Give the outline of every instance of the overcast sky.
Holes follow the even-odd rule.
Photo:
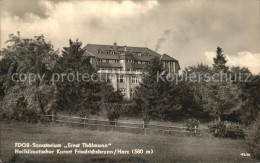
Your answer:
[[[260,0],[170,0],[152,1],[148,0],[140,1],[121,1],[68,0],[2,0],[1,5],[1,42],[2,48],[10,33],[21,32],[22,37],[32,37],[36,35],[44,34],[47,40],[51,41],[56,49],[61,48],[68,45],[68,40],[78,38],[85,45],[89,43],[102,44],[112,44],[116,41],[118,45],[139,46],[145,46],[160,53],[165,53],[179,60],[180,64],[182,68],[200,63],[212,65],[212,58],[215,54],[217,46],[222,47],[227,58],[229,66],[246,66],[254,73],[260,73]]]

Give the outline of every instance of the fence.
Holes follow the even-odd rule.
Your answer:
[[[183,133],[195,135],[202,134],[198,129],[197,127],[193,128],[192,130],[188,130],[188,128],[186,127],[172,126],[156,125],[148,124],[146,127],[144,123],[145,122],[141,123],[123,122],[114,120],[115,121],[103,120],[91,119],[84,117],[85,118],[79,117],[66,116],[56,115],[43,115],[46,117],[50,117],[51,121],[54,122],[70,124],[75,125],[79,125],[83,127],[87,127],[91,129],[97,129],[97,127],[102,127],[109,128],[115,130],[120,130],[124,129],[124,131],[136,132],[148,134],[147,133],[155,132],[170,133],[168,134],[175,133],[180,133],[185,134]]]

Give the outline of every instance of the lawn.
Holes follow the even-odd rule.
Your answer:
[[[44,162],[102,162],[100,161],[114,162],[118,161],[123,162],[180,162],[257,162],[249,157],[241,156],[240,153],[246,153],[247,146],[245,140],[218,139],[206,134],[198,137],[192,136],[187,136],[152,134],[137,134],[114,131],[107,131],[89,130],[85,128],[73,127],[69,127],[64,125],[38,124],[31,124],[16,122],[9,123],[5,122],[0,122],[1,136],[1,154],[0,159],[4,162],[42,162],[44,159]],[[44,155],[14,154],[15,142],[42,143],[58,143],[65,145],[68,143],[84,143],[82,142],[102,144],[103,143],[109,143],[113,144],[107,148],[112,150],[117,149],[128,150],[131,152],[132,149],[142,149],[147,150],[153,149],[153,154],[142,154],[136,155],[132,154],[126,155],[87,155],[83,154],[79,155],[74,154],[70,155]]]

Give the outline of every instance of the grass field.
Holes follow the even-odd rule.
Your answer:
[[[122,162],[257,162],[249,157],[240,156],[241,153],[247,153],[247,146],[244,140],[218,139],[206,134],[198,137],[192,136],[185,136],[150,134],[145,135],[141,134],[126,133],[114,131],[104,131],[90,130],[82,128],[74,128],[62,125],[40,124],[31,124],[14,122],[10,123],[4,122],[0,122],[1,136],[1,154],[0,159],[4,162],[86,162],[102,162],[100,161],[115,162],[119,161]],[[14,146],[16,142],[41,143],[60,143],[64,145],[68,143],[80,143],[84,142],[91,143],[112,143],[110,149],[118,148],[131,151],[133,149],[153,149],[153,154],[133,155],[134,154],[124,155],[74,155],[42,155],[14,154]]]

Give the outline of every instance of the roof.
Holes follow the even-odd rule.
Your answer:
[[[164,61],[177,61],[177,60],[173,58],[166,54],[163,54],[160,59]]]
[[[119,58],[122,59],[132,59],[133,61],[134,57],[133,54],[128,51],[126,51],[122,52],[120,55],[119,53]]]
[[[112,45],[104,45],[92,44],[88,44],[82,49],[86,50],[96,56],[96,55],[100,54],[98,52],[99,50],[105,54],[106,54],[105,51],[115,51],[116,53],[115,55],[119,55],[117,53],[120,52],[124,52],[126,47],[127,51],[129,51],[131,53],[142,53],[143,56],[147,56],[148,55],[152,57],[160,57],[161,55],[154,51],[148,48],[144,47],[139,47],[123,46],[116,46],[116,48]]]
[[[132,59],[136,61],[150,61],[152,58],[157,57],[164,61],[172,61],[176,62],[180,70],[180,67],[178,62],[179,61],[174,58],[166,54],[161,55],[158,53],[148,48],[144,47],[121,46],[119,46],[115,45],[117,44],[111,45],[106,45],[92,44],[88,44],[83,48],[85,51],[83,55],[92,57],[91,56],[95,57],[99,59],[112,59],[116,60],[123,59]],[[119,63],[109,63],[99,62],[100,67],[121,67],[123,66]],[[146,65],[133,63],[133,67],[138,68],[145,68]]]
[[[93,54],[87,51],[86,50],[83,54],[83,56],[95,57]]]
[[[116,68],[122,68],[122,65],[119,63],[111,63],[103,62],[99,62],[99,66],[102,67]]]

